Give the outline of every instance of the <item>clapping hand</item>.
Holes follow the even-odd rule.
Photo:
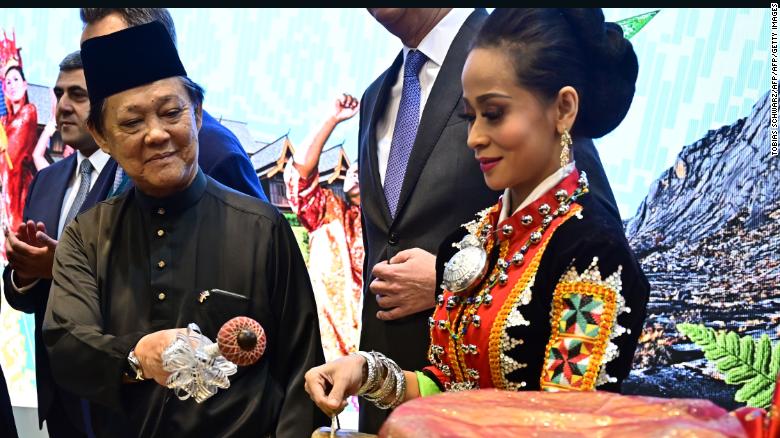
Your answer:
[[[27,284],[37,278],[51,279],[54,254],[58,241],[48,235],[45,225],[41,222],[36,222],[29,220],[20,224],[16,233],[7,232],[6,237],[6,251],[7,257],[20,283]]]

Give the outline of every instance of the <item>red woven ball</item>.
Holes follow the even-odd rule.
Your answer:
[[[256,363],[262,356],[266,347],[266,336],[263,328],[258,322],[250,318],[243,316],[239,316],[231,319],[222,326],[218,334],[217,341],[219,348],[221,354],[228,360],[239,366],[247,366]],[[238,339],[240,334],[245,330],[252,332],[256,337],[257,341],[253,348],[249,350],[245,350],[240,347]]]

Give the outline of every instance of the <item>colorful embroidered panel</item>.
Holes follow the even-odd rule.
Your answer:
[[[564,275],[554,291],[551,315],[551,326],[553,330],[545,354],[545,362],[540,382],[541,388],[548,391],[571,390],[592,390],[597,386],[602,366],[612,358],[605,355],[616,325],[616,318],[621,309],[619,270],[605,281],[601,280],[595,257],[593,263],[582,275],[578,275],[574,266]]]
[[[559,331],[568,334],[592,338],[598,335],[599,326],[602,319],[601,316],[604,310],[604,303],[600,300],[588,295],[576,294],[563,298],[564,308],[559,325]]]
[[[582,385],[582,381],[589,367],[593,346],[593,342],[587,341],[580,339],[563,337],[550,350],[545,367],[549,380],[557,386],[564,387],[580,388]]]

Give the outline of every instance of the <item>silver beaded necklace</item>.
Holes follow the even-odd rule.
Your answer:
[[[453,244],[459,250],[444,266],[442,287],[454,293],[449,297],[446,304],[448,311],[458,305],[467,293],[480,283],[486,274],[488,266],[488,255],[485,247],[494,230],[492,224],[479,228],[490,209],[478,212],[476,220],[463,225],[469,231],[460,242]],[[478,308],[483,303],[490,305],[492,301],[491,291],[497,284],[504,285],[509,279],[507,272],[510,266],[518,266],[522,264],[529,249],[541,242],[544,233],[555,218],[563,216],[569,212],[570,205],[589,190],[586,172],[582,171],[578,180],[578,187],[570,194],[564,189],[557,190],[555,197],[559,204],[555,211],[546,203],[539,206],[538,211],[543,217],[541,225],[531,233],[527,241],[510,257],[498,258],[497,263],[498,270],[488,279],[488,284],[475,296],[466,298],[466,302]],[[465,321],[461,333],[454,333],[450,330],[453,339],[458,339],[464,334],[470,322],[479,325],[478,315],[473,315]],[[531,214],[520,217],[521,224],[528,227],[534,224]],[[511,225],[507,224],[501,227],[501,232],[507,237],[514,232]],[[438,304],[443,304],[443,295],[438,295],[437,300]],[[429,324],[434,324],[433,318],[429,318]]]

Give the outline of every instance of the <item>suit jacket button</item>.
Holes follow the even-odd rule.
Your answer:
[[[398,235],[395,233],[391,233],[388,240],[388,244],[393,245],[397,245],[399,241]]]

